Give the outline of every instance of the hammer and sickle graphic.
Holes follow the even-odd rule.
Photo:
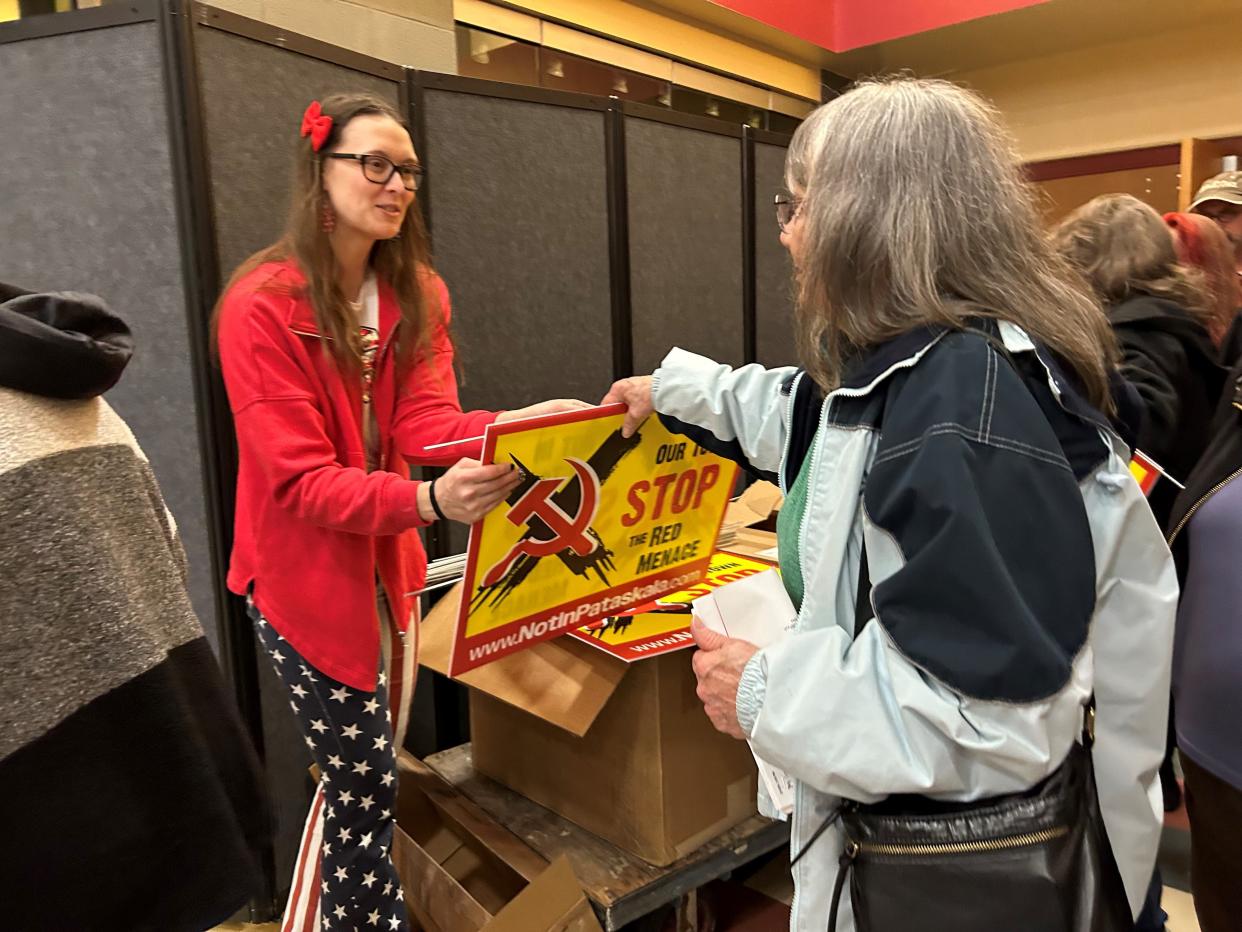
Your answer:
[[[551,499],[565,481],[567,477],[542,479],[533,484],[510,509],[506,517],[509,522],[520,527],[537,517],[552,533],[552,538],[544,540],[530,536],[515,544],[511,550],[484,575],[482,583],[484,587],[494,586],[502,580],[519,557],[526,555],[538,558],[552,555],[569,548],[581,556],[588,555],[601,545],[586,532],[598,512],[600,481],[592,467],[578,458],[565,458],[576,474],[582,491],[577,514],[571,517]]]

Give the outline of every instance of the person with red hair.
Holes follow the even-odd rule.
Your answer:
[[[1208,305],[1204,323],[1214,344],[1221,348],[1242,304],[1242,287],[1235,269],[1233,248],[1227,236],[1213,219],[1203,214],[1170,212],[1164,215],[1164,220],[1171,230],[1181,264],[1199,269],[1202,274]]]

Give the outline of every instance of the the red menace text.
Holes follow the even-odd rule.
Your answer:
[[[470,657],[472,661],[495,654],[504,653],[531,639],[540,639],[546,636],[549,632],[586,624],[588,618],[604,617],[609,613],[654,600],[663,594],[684,588],[699,579],[700,573],[690,573],[667,580],[657,580],[602,599],[584,602],[566,609],[546,619],[525,624],[513,633],[470,649]]]
[[[701,557],[700,548],[704,543],[698,539],[679,541],[683,528],[679,516],[699,509],[705,494],[720,482],[721,468],[715,463],[707,463],[657,477],[651,480],[643,479],[634,483],[625,495],[629,508],[620,520],[625,528],[634,528],[642,522],[671,522],[657,525],[646,531],[635,531],[626,543],[630,548],[645,547],[646,551],[639,555],[634,572],[638,575],[648,573]],[[686,460],[688,443],[662,444],[655,457],[657,464]],[[708,452],[695,444],[688,455],[693,459]]]

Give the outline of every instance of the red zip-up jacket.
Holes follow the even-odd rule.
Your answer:
[[[449,456],[425,452],[426,446],[480,435],[497,416],[493,411],[462,412],[453,371],[453,352],[446,328],[451,314],[447,289],[437,274],[425,273],[431,331],[429,351],[410,366],[398,365],[392,337],[400,312],[390,287],[379,282],[379,348],[375,365],[371,399],[380,441],[379,467],[368,474],[363,439],[361,374],[344,373],[323,346],[310,302],[299,294],[305,280],[294,261],[262,264],[233,285],[222,300],[219,322],[219,353],[238,440],[239,460],[233,552],[227,582],[231,591],[242,595],[252,587],[256,607],[297,652],[328,676],[359,690],[375,690],[380,646],[375,585],[377,569],[397,623],[404,629],[415,615],[416,592],[425,582],[427,558],[416,529],[424,524],[417,507],[418,482],[409,479],[408,464],[448,464],[463,456],[480,457],[481,442],[468,449],[457,444]]]

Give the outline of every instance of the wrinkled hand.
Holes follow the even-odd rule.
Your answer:
[[[435,482],[436,501],[447,518],[467,524],[475,523],[502,501],[520,481],[521,475],[514,464],[483,465],[475,460],[462,458]],[[424,483],[429,496],[429,483]]]
[[[580,410],[593,407],[587,403],[576,399],[554,399],[517,409],[503,412],[498,415],[497,422],[503,422],[551,414]]]
[[[717,730],[736,739],[747,739],[737,719],[736,700],[741,676],[746,665],[759,648],[750,642],[725,636],[709,629],[695,617],[690,628],[698,648],[691,661],[698,681],[697,694],[704,704],[707,715]]]
[[[652,385],[652,376],[637,376],[615,382],[601,403],[605,405],[616,403],[626,403],[628,410],[623,423],[622,433],[624,437],[629,438],[653,412]]]

